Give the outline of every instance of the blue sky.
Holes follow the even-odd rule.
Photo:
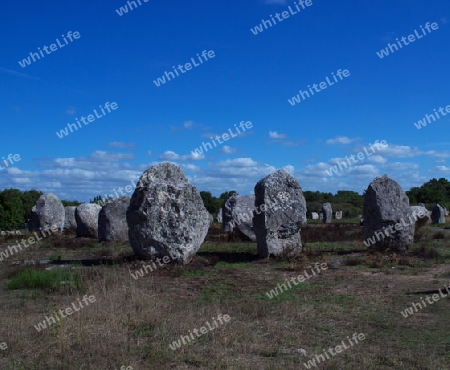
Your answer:
[[[349,1],[313,0],[299,12],[282,19],[282,12],[296,11],[294,1],[275,0],[238,2],[184,1],[148,1],[121,15],[116,11],[128,4],[125,0],[63,2],[51,0],[43,2],[24,1],[4,3],[1,16],[0,93],[1,143],[0,158],[18,154],[20,161],[0,162],[0,188],[36,189],[57,194],[60,198],[87,201],[98,194],[104,195],[126,186],[151,165],[167,160],[179,164],[197,189],[211,191],[214,196],[233,189],[244,195],[252,194],[256,181],[282,167],[297,178],[303,190],[322,191],[353,190],[361,193],[375,176],[387,174],[407,190],[433,178],[450,177],[449,115],[418,129],[413,125],[436,109],[450,105],[448,64],[449,60],[450,12],[447,0],[428,2],[412,0]],[[293,106],[287,101],[311,86],[332,79],[339,69],[348,71],[350,75]],[[232,131],[242,122],[251,122],[253,127],[196,157],[191,153],[218,135]],[[377,140],[385,140],[388,145],[329,176],[327,169],[372,145]],[[380,59],[377,53],[403,36],[407,38],[416,30],[422,37]],[[154,81],[177,66],[191,62],[191,57],[200,64],[157,87]],[[282,20],[255,35],[251,30],[277,13]],[[94,119],[65,136],[59,131],[91,114]],[[50,53],[25,65],[23,60],[45,46]],[[199,63],[197,54],[213,51],[214,57]],[[100,106],[117,103],[116,109],[102,115]],[[421,28],[436,21],[438,28],[424,34]],[[67,37],[68,31],[80,33],[78,39]]]

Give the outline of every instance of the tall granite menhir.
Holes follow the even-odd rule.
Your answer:
[[[126,212],[130,203],[130,196],[122,196],[107,202],[102,208],[99,214],[98,221],[98,237],[99,242],[128,241],[128,225],[126,219]]]
[[[80,205],[76,208],[75,215],[77,226],[77,237],[98,238],[98,219],[99,213],[102,208],[100,205],[93,203],[85,203]]]
[[[64,231],[66,233],[70,233],[74,234],[76,233],[77,225],[75,215],[76,210],[77,206],[67,206],[63,208],[65,209],[65,214]]]
[[[434,224],[444,224],[445,222],[445,212],[444,208],[439,205],[440,204],[435,204],[435,205],[432,209],[431,217],[433,225]]]
[[[65,220],[65,209],[58,197],[51,193],[41,195],[32,209],[30,218],[28,224],[30,231],[48,230],[52,228],[54,230],[58,229],[61,234],[63,231]]]
[[[405,252],[412,245],[414,238],[415,218],[409,205],[409,200],[406,194],[397,182],[384,175],[384,176],[375,178],[370,184],[365,192],[363,216],[364,220],[364,231],[366,239],[365,243],[372,249],[383,250],[387,248],[399,252]]]
[[[172,163],[165,162],[149,168],[142,175],[131,198],[130,205],[126,214],[129,231],[129,239],[134,252],[141,257],[152,259],[161,258],[165,261],[173,261],[184,264],[188,263],[197,252],[207,234],[211,221],[211,216],[204,206],[201,196],[195,187],[189,183],[180,167]]]
[[[241,196],[233,194],[225,201],[222,207],[222,232],[234,232],[238,230],[252,241],[256,241],[256,237],[253,228],[253,213],[255,200],[255,196]]]
[[[324,203],[322,206],[323,219],[322,222],[325,223],[331,223],[332,221],[332,213],[333,215],[331,203]]]
[[[301,188],[296,179],[284,170],[279,170],[260,180],[255,186],[255,208],[253,220],[253,226],[257,241],[257,250],[259,255],[263,257],[267,257],[271,255],[278,256],[286,254],[294,254],[302,250],[300,230],[306,223],[306,202]]]

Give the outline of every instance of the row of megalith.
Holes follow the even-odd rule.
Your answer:
[[[75,232],[77,236],[95,238],[100,241],[129,241],[135,253],[144,258],[154,259],[168,256],[178,263],[188,263],[198,251],[206,236],[213,218],[206,209],[198,191],[187,179],[179,166],[166,162],[149,168],[141,176],[131,197],[125,196],[109,200],[103,206],[87,203],[74,207],[63,207],[56,195],[48,194],[41,196],[33,208],[30,223],[30,230],[47,229],[56,223],[61,232]],[[236,228],[257,243],[257,253],[264,257],[297,253],[302,251],[301,228],[306,225],[306,202],[301,188],[296,179],[285,170],[278,170],[257,182],[254,188],[254,196],[231,195],[222,206],[221,213],[223,230],[229,232]],[[364,232],[371,248],[405,251],[413,244],[415,227],[424,225],[430,217],[430,213],[422,205],[410,207],[408,198],[398,183],[384,175],[373,180],[367,188],[364,199]],[[431,214],[432,220],[445,221],[445,210],[437,204]],[[324,222],[331,222],[332,212],[331,204],[325,202],[323,206]]]
[[[32,210],[28,225],[30,231],[48,230],[52,226],[56,226],[60,233],[76,234],[78,237],[97,238],[100,242],[105,241],[109,242],[114,241],[128,241],[128,226],[126,222],[126,211],[128,208],[130,200],[130,196],[122,196],[104,204],[103,207],[94,203],[84,203],[78,206],[68,206],[64,207],[62,203],[55,194],[49,193],[41,196]]]

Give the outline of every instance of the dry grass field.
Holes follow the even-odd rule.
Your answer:
[[[92,240],[57,236],[49,237],[0,263],[1,293],[0,342],[8,347],[0,350],[0,368],[9,370],[38,369],[306,369],[305,363],[329,348],[334,348],[344,340],[348,347],[318,363],[315,369],[450,369],[450,298],[441,298],[405,318],[400,312],[450,284],[450,230],[427,226],[416,235],[417,240],[407,257],[388,252],[382,255],[367,252],[363,244],[362,228],[355,224],[310,225],[302,231],[306,253],[291,259],[257,259],[255,243],[227,239],[214,225],[196,258],[187,266],[162,265],[136,279],[131,277],[149,263],[135,259],[130,246],[117,244],[99,244]],[[315,263],[326,263],[327,268],[271,298],[266,294],[287,280],[308,272]],[[80,301],[94,295],[95,301],[38,332],[35,325]],[[230,320],[199,334],[201,328],[218,320],[218,315],[230,315]],[[195,340],[172,351],[170,344],[191,333]],[[25,266],[24,260],[54,260],[52,264]],[[349,339],[355,334],[364,334],[364,339],[350,346]],[[17,239],[0,240],[2,250]],[[11,266],[14,260],[21,260],[22,264]]]

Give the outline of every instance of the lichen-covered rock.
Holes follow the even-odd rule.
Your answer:
[[[29,221],[29,227],[30,231],[49,230],[52,228],[60,233],[63,231],[65,220],[65,212],[64,207],[58,197],[51,193],[42,195],[37,201],[36,204],[32,209]]]
[[[364,231],[366,239],[365,244],[372,249],[383,250],[387,248],[400,252],[405,252],[412,245],[414,238],[415,221],[409,204],[409,200],[406,194],[397,182],[384,175],[385,176],[375,178],[370,184],[367,189],[364,198]]]
[[[77,224],[77,237],[98,238],[98,216],[100,211],[102,207],[100,205],[93,203],[86,203],[79,205],[76,209],[75,215]]]
[[[421,206],[411,206],[411,209],[412,213],[416,220],[416,224],[415,224],[417,228],[422,227],[429,221],[430,221],[430,213],[425,207]]]
[[[153,259],[164,257],[169,257],[174,261],[185,264],[189,262],[199,249],[207,234],[212,217],[204,206],[201,196],[195,187],[189,183],[180,167],[172,163],[165,162],[147,169],[141,177],[132,196],[129,208],[127,212],[127,221],[129,229],[129,239],[132,247],[136,254],[143,257]]]
[[[322,206],[323,219],[322,220],[323,223],[331,223],[332,221],[332,213],[333,215],[331,203],[324,203]]]
[[[221,207],[217,212],[215,218],[216,221],[221,223],[223,222],[222,209]]]
[[[284,254],[293,254],[301,252],[302,248],[300,232],[303,225],[306,225],[306,202],[301,188],[296,179],[284,170],[279,170],[260,180],[255,186],[255,208],[253,220],[253,226],[257,240],[257,246],[258,254],[263,257],[267,257],[271,255],[280,256]]]
[[[76,206],[68,206],[64,207],[65,213],[64,233],[76,233],[77,225],[75,216]]]
[[[445,211],[443,207],[442,207],[438,204],[437,204],[433,207],[431,216],[433,225],[434,224],[444,224],[445,222]]]
[[[222,207],[222,231],[227,232],[233,232],[237,229],[253,241],[256,241],[256,237],[253,228],[253,212],[255,208],[255,196],[241,196],[234,194],[225,201]]]
[[[103,206],[99,214],[98,221],[98,234],[99,242],[126,241],[128,241],[128,225],[126,219],[126,213],[129,206],[131,197],[129,196],[121,196],[121,197],[110,200]]]

